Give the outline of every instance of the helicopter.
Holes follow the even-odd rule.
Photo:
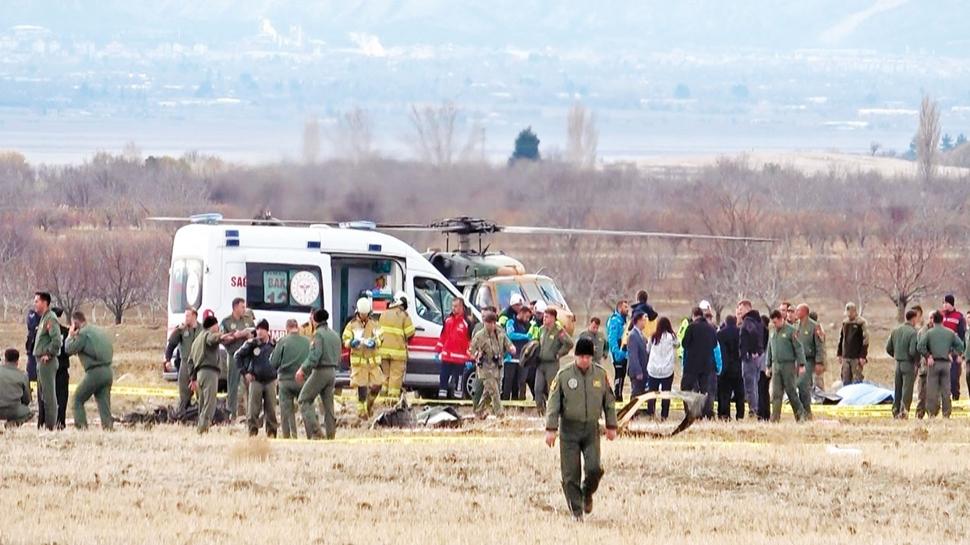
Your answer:
[[[599,229],[588,229],[502,225],[490,220],[465,216],[437,220],[426,225],[416,224],[388,224],[374,223],[373,227],[380,231],[425,232],[439,232],[446,236],[445,250],[429,250],[422,255],[462,292],[463,296],[477,308],[492,307],[500,311],[508,307],[516,294],[530,304],[541,302],[543,307],[557,310],[559,321],[569,334],[573,334],[576,326],[575,314],[570,308],[562,291],[552,277],[538,273],[528,273],[522,262],[500,251],[489,251],[490,246],[483,244],[486,237],[497,234],[522,235],[585,236],[737,241],[742,242],[771,242],[771,239],[763,238]],[[452,237],[456,239],[457,245],[452,247]],[[473,245],[473,237],[477,237],[477,245]]]

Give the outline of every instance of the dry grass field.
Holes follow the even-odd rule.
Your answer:
[[[621,440],[603,446],[606,474],[594,513],[581,525],[568,518],[559,486],[558,451],[543,446],[536,421],[534,431],[504,432],[474,429],[458,434],[420,435],[340,430],[339,439],[331,443],[248,440],[241,430],[222,429],[203,438],[186,428],[38,435],[34,429],[7,430],[0,441],[3,477],[0,486],[0,540],[4,543],[590,543],[695,543],[707,539],[726,544],[811,543],[950,543],[967,541],[970,479],[970,460],[965,455],[970,438],[964,422],[935,423],[925,428],[916,423],[698,425],[673,441]],[[827,447],[836,444],[861,450],[861,454],[831,454]]]
[[[700,423],[672,440],[623,439],[603,445],[606,476],[593,514],[581,525],[568,519],[559,483],[558,450],[543,446],[539,419],[519,413],[503,421],[472,422],[459,432],[374,431],[340,428],[335,442],[249,440],[240,424],[200,437],[191,428],[172,426],[140,429],[39,434],[33,426],[0,431],[0,543],[373,543],[696,543],[705,539],[727,544],[796,543],[924,543],[969,541],[970,481],[970,433],[965,420],[918,422],[816,420],[812,424]],[[157,386],[161,328],[124,326],[116,328],[117,384]],[[134,407],[173,401],[114,398],[115,414]],[[2,325],[0,343],[21,346],[19,325]],[[888,378],[888,362],[873,364],[873,374]],[[879,324],[873,346],[884,342],[886,326]],[[73,365],[72,381],[78,381],[81,371]]]

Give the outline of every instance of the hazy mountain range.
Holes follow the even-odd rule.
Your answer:
[[[173,153],[192,148],[220,152],[246,161],[298,156],[303,120],[312,115],[328,120],[356,105],[371,111],[378,145],[389,154],[406,154],[408,105],[452,99],[462,107],[462,122],[487,130],[488,155],[505,156],[516,131],[529,124],[537,128],[547,149],[562,145],[565,108],[580,99],[596,112],[601,131],[601,154],[608,157],[756,149],[835,148],[862,153],[873,140],[887,147],[905,148],[915,125],[915,109],[924,91],[941,99],[945,131],[970,133],[970,39],[966,32],[970,3],[953,0],[780,1],[577,1],[367,0],[314,2],[289,0],[104,0],[98,1],[0,0],[0,147],[22,149],[37,158],[75,161],[99,147],[115,149],[132,139],[148,151]]]

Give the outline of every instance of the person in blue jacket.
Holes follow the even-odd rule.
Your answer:
[[[628,358],[627,351],[623,344],[624,331],[630,306],[626,300],[619,300],[616,305],[615,310],[607,322],[607,337],[615,371],[614,388],[614,395],[617,402],[623,402],[624,379],[627,373],[627,362]]]

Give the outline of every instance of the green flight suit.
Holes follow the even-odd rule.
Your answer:
[[[79,429],[87,429],[86,412],[83,404],[93,396],[96,400],[103,430],[110,430],[113,426],[113,418],[111,413],[110,396],[113,379],[113,373],[111,367],[113,359],[113,342],[104,330],[96,326],[86,324],[73,334],[68,336],[65,348],[66,354],[78,356],[85,371],[85,376],[77,386],[74,393],[73,407],[75,426]]]
[[[486,415],[485,405],[491,401],[493,414],[497,416],[502,416],[501,393],[501,376],[505,357],[513,347],[504,330],[499,329],[496,323],[495,330],[490,333],[485,326],[473,336],[469,351],[476,363],[476,373],[480,383],[482,392],[475,402],[474,409],[477,416],[482,417]]]
[[[302,386],[296,382],[295,375],[297,371],[306,360],[310,352],[310,340],[298,332],[288,334],[279,340],[269,362],[277,369],[279,376],[279,395],[282,438],[297,438],[298,434],[296,426],[295,412],[296,408],[295,403],[300,393]]]
[[[18,368],[16,364],[6,364],[0,365],[0,420],[6,421],[7,428],[21,425],[34,415],[29,407],[31,400],[29,381],[27,374]]]
[[[191,359],[194,365],[192,378],[197,382],[200,404],[197,428],[200,434],[207,432],[211,426],[215,411],[220,373],[219,360],[219,349],[221,333],[217,331],[204,331],[198,335],[192,345],[191,352]]]
[[[942,405],[943,418],[949,418],[952,410],[951,398],[949,394],[950,380],[951,353],[962,353],[965,348],[964,342],[953,332],[937,323],[933,328],[929,329],[918,341],[918,350],[921,355],[933,358],[928,365],[927,376],[926,413],[931,417],[935,417],[939,412]]]
[[[560,369],[560,359],[568,354],[574,345],[573,340],[558,323],[550,327],[541,327],[538,334],[539,349],[538,362],[536,371],[534,391],[537,408],[543,416],[546,412],[546,401],[552,385],[554,378]]]
[[[920,354],[917,359],[917,386],[916,415],[919,420],[925,417],[926,398],[926,379],[928,366],[924,357]],[[929,329],[925,326],[918,331],[918,342]],[[919,352],[918,347],[916,352]]]
[[[580,333],[577,339],[585,338],[590,340],[593,344],[594,348],[594,355],[593,360],[594,364],[601,366],[606,370],[611,384],[613,384],[615,379],[615,369],[608,356],[609,352],[608,341],[606,336],[602,329],[594,333],[587,331]]]
[[[909,323],[903,323],[893,330],[887,341],[886,350],[887,354],[895,359],[894,398],[892,411],[895,418],[906,418],[912,405],[913,391],[916,376],[917,360],[919,356],[918,347],[919,335],[916,329]]]
[[[797,331],[795,327],[786,323],[781,329],[773,331],[769,339],[766,355],[766,365],[771,374],[771,421],[776,422],[780,420],[783,393],[787,396],[797,421],[805,419],[805,411],[798,394],[797,383],[797,364],[805,365],[806,360],[803,348],[797,337]]]
[[[59,363],[57,357],[62,347],[62,337],[59,323],[53,311],[49,310],[41,318],[38,326],[33,353],[37,362],[37,372],[40,395],[43,400],[45,409],[44,413],[45,425],[49,430],[53,430],[57,425],[58,401],[57,403],[55,380]],[[48,357],[46,363],[42,361],[42,357]]]
[[[227,406],[230,416],[230,420],[234,420],[240,409],[240,403],[243,408],[247,406],[246,399],[248,391],[242,379],[240,370],[233,356],[242,346],[246,339],[233,342],[225,346],[228,356],[228,361],[226,374],[227,378]],[[222,320],[220,327],[222,333],[232,333],[256,327],[252,312],[247,311],[240,320],[236,320],[231,315]],[[242,389],[242,398],[240,401],[240,389]]]
[[[795,325],[798,340],[802,345],[806,362],[803,366],[804,370],[797,380],[797,385],[799,396],[806,418],[811,418],[812,393],[814,389],[814,370],[815,364],[822,364],[825,360],[825,346],[820,327],[816,321],[807,318]]]
[[[307,378],[300,392],[298,399],[307,437],[311,439],[334,439],[336,429],[336,420],[334,404],[335,378],[340,360],[343,343],[339,335],[324,323],[317,327],[309,353],[301,368]],[[322,398],[325,436],[321,434],[320,426],[314,404],[318,397]]]
[[[558,372],[552,383],[546,415],[546,430],[560,432],[560,448],[562,487],[570,510],[574,517],[580,518],[583,514],[584,500],[594,494],[604,473],[600,460],[600,441],[599,418],[604,414],[606,429],[617,429],[617,420],[613,387],[608,381],[606,371],[600,366],[592,365],[585,371],[579,369],[576,364],[570,364]]]
[[[177,408],[180,415],[189,406],[193,394],[189,387],[194,366],[191,361],[191,346],[197,336],[203,329],[201,323],[196,323],[196,327],[189,327],[183,324],[175,328],[169,337],[166,348],[166,353],[169,357],[177,347],[181,358],[181,363],[178,371],[177,382],[179,394],[179,402]]]

